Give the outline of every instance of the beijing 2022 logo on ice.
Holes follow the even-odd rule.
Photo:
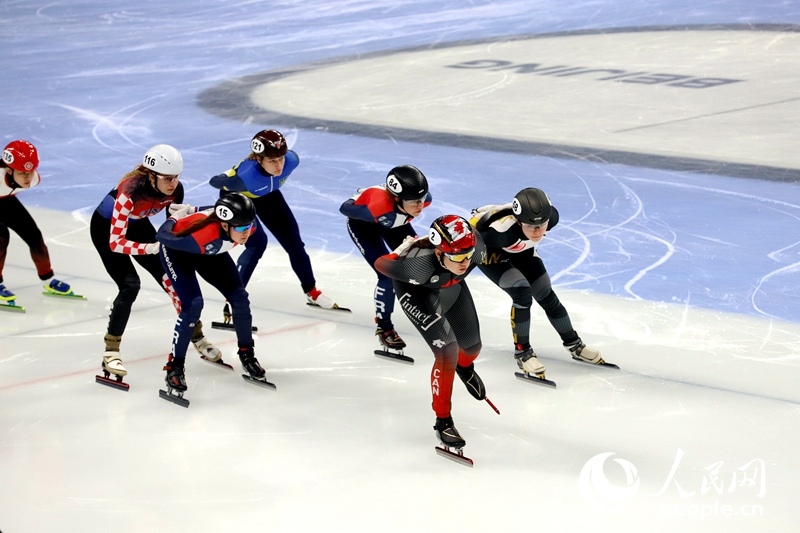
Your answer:
[[[586,502],[595,509],[603,512],[610,513],[620,511],[630,503],[639,492],[640,482],[636,467],[626,459],[617,458],[612,461],[619,467],[615,473],[609,472],[617,482],[612,482],[606,472],[606,465],[607,459],[616,454],[612,452],[604,452],[593,457],[584,465],[579,477],[579,484],[580,492]],[[621,472],[625,476],[616,475]]]

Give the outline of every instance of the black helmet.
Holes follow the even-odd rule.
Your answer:
[[[518,222],[526,224],[538,225],[550,218],[551,212],[551,204],[546,194],[541,190],[537,188],[526,188],[517,193],[512,203],[512,210]]]
[[[254,205],[251,199],[239,193],[229,193],[219,198],[215,204],[214,212],[219,219],[234,227],[247,225],[252,223],[256,217],[256,213]]]
[[[413,166],[407,165],[394,167],[388,174],[386,178],[386,188],[394,195],[402,200],[408,201],[420,199],[426,196],[428,192],[428,186],[427,179],[420,170]]]

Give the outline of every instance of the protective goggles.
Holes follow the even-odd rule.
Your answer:
[[[410,205],[421,205],[424,203],[427,196],[426,196],[416,199],[408,200],[404,200],[404,202]]]
[[[444,255],[454,263],[461,263],[472,258],[474,254],[475,250],[474,248],[469,251],[455,254],[445,253]]]
[[[533,231],[540,228],[546,230],[549,222],[549,219],[548,219],[538,224],[533,224],[521,223],[524,228]]]
[[[158,179],[167,182],[177,182],[179,179],[179,175],[162,175],[158,174],[156,175]]]
[[[249,223],[251,224],[240,226],[235,226],[231,227],[232,230],[238,232],[243,233],[248,231],[253,227],[253,223]]]

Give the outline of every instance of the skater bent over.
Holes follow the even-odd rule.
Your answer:
[[[134,266],[132,259],[148,271],[170,297],[177,312],[181,311],[181,305],[158,257],[159,244],[156,240],[156,231],[149,219],[166,208],[171,208],[183,201],[184,191],[179,179],[183,166],[182,156],[174,147],[162,144],[152,147],[145,153],[142,163],[123,176],[118,185],[106,195],[94,212],[90,224],[91,238],[106,270],[117,286],[118,292],[111,308],[105,342],[105,351],[102,364],[104,372],[122,377],[127,374],[120,356],[120,343],[140,288],[140,279]],[[222,353],[208,341],[203,334],[199,320],[191,338],[196,350],[210,359],[219,359]]]
[[[254,378],[264,378],[265,372],[255,357],[251,332],[252,319],[249,298],[235,264],[228,251],[237,245],[244,245],[253,232],[257,231],[254,223],[256,212],[251,200],[240,193],[232,193],[219,199],[213,208],[189,215],[179,220],[170,217],[159,229],[157,236],[160,245],[160,259],[182,303],[182,308],[175,325],[171,352],[166,367],[166,381],[168,388],[181,394],[187,389],[184,372],[185,355],[195,324],[199,322],[204,302],[198,279],[198,275],[218,290],[230,304],[239,348],[238,355],[245,370]]]
[[[392,279],[375,267],[377,259],[398,247],[408,237],[417,236],[410,223],[432,202],[427,180],[423,173],[414,166],[404,165],[391,169],[383,184],[362,189],[341,205],[340,212],[347,217],[347,228],[353,242],[377,275],[378,280],[374,295],[375,312],[378,338],[385,347],[394,350],[401,350],[406,345],[396,332],[391,318],[394,308],[395,296]]]
[[[37,170],[39,163],[38,151],[33,144],[23,140],[14,140],[4,148],[0,165],[1,176],[0,181],[0,300],[7,302],[14,302],[17,296],[4,286],[2,273],[10,237],[9,228],[17,233],[29,247],[30,253],[44,288],[47,292],[58,295],[72,295],[73,293],[69,285],[54,278],[54,273],[51,267],[50,257],[41,232],[31,215],[16,196],[20,191],[34,187],[40,183],[41,178]]]
[[[220,190],[221,196],[229,192],[239,192],[250,198],[255,206],[257,217],[275,237],[288,254],[291,266],[300,282],[309,304],[328,309],[338,308],[337,304],[317,288],[310,260],[301,237],[297,220],[280,190],[291,174],[299,166],[299,156],[293,151],[288,149],[284,136],[276,130],[263,130],[256,134],[250,142],[251,152],[248,157],[226,172],[211,178],[210,185]],[[265,231],[256,231],[248,241],[237,263],[245,287],[267,246],[267,235]],[[226,304],[225,315],[229,311]]]
[[[466,444],[456,429],[451,414],[451,394],[455,373],[464,382],[469,393],[479,401],[486,398],[484,385],[474,368],[474,362],[481,350],[479,323],[471,294],[464,278],[479,264],[485,253],[483,242],[464,218],[454,215],[446,215],[435,219],[428,236],[415,241],[410,237],[393,252],[378,259],[374,265],[377,270],[393,280],[394,288],[403,311],[431,348],[435,357],[431,377],[433,406],[436,416],[436,434],[445,446],[460,449]]]
[[[572,326],[568,313],[553,290],[549,276],[536,248],[547,232],[559,222],[559,213],[542,190],[535,188],[527,188],[519,191],[510,204],[485,206],[474,210],[472,222],[486,243],[487,251],[486,259],[479,267],[484,274],[512,298],[511,319],[515,356],[518,365],[524,372],[544,377],[545,367],[538,359],[530,344],[530,309],[534,299],[543,310],[548,319],[560,336],[564,345],[573,358],[596,364],[604,363],[598,350],[585,345]]]

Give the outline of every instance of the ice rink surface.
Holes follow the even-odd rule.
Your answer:
[[[43,297],[24,243],[13,233],[3,278],[27,313],[0,312],[0,531],[348,531],[659,531],[797,531],[800,428],[800,179],[797,80],[799,4],[792,2],[600,2],[445,1],[178,2],[4,2],[0,9],[2,141],[24,138],[38,145],[43,184],[20,195],[45,234],[56,274],[88,299],[69,301]],[[175,316],[166,296],[146,277],[121,347],[132,389],[126,393],[95,384],[113,286],[90,243],[87,222],[100,199],[152,144],[170,143],[184,153],[186,198],[194,204],[214,202],[207,180],[245,157],[250,136],[266,126],[283,130],[302,162],[283,189],[298,218],[320,288],[353,311],[352,315],[308,308],[283,250],[272,241],[250,284],[259,358],[278,391],[257,388],[240,379],[233,334],[207,327],[221,316],[222,298],[206,286],[205,330],[237,370],[231,373],[205,363],[189,348],[187,410],[158,398]],[[618,371],[572,362],[538,307],[532,327],[534,346],[558,387],[553,390],[515,380],[508,319],[510,300],[478,272],[468,278],[480,316],[484,350],[475,364],[500,415],[470,397],[456,380],[452,413],[476,467],[469,469],[436,456],[429,388],[431,353],[401,314],[394,317],[414,366],[376,358],[372,303],[373,275],[347,236],[338,206],[358,188],[380,183],[391,166],[414,163],[428,175],[435,202],[413,224],[421,232],[440,214],[508,201],[524,186],[544,188],[562,216],[539,249],[558,292],[582,338],[622,368]]]

